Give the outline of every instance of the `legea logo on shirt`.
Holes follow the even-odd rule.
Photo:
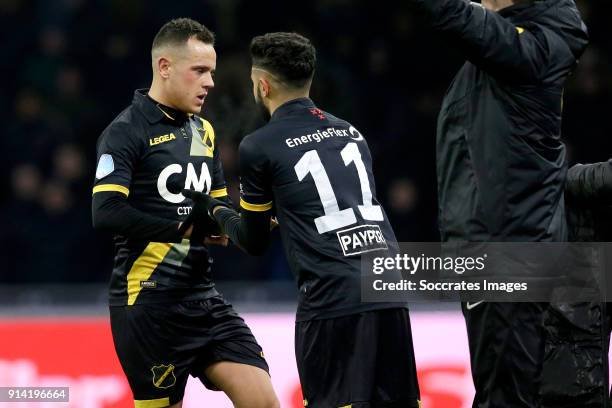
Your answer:
[[[169,133],[171,134],[168,134],[152,138],[149,139],[149,142],[150,146],[153,146],[164,143],[174,140],[176,140],[176,135],[175,137],[174,133]]]

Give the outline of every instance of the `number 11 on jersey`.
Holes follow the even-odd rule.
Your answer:
[[[316,150],[310,150],[303,155],[294,168],[299,181],[301,181],[310,173],[313,179],[322,204],[325,215],[315,218],[315,224],[320,234],[351,225],[357,222],[354,210],[350,208],[340,210],[336,197],[325,169]],[[381,207],[372,203],[373,199],[366,168],[356,143],[348,143],[340,153],[345,166],[355,162],[361,188],[363,205],[357,206],[364,220],[377,221],[383,221],[384,219]]]

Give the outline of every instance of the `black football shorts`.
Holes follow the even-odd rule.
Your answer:
[[[338,408],[342,407],[361,408],[418,408],[420,398],[413,347],[409,313],[406,308],[397,308],[365,312],[336,318],[296,322],[296,358],[304,399],[304,405],[309,408]]]
[[[205,368],[215,362],[227,361],[252,365],[269,372],[262,350],[246,323],[220,295],[208,299],[169,304],[150,304],[110,307],[111,327],[116,351],[133,393],[136,407],[163,407],[182,401],[189,374],[199,379],[210,389],[217,390],[204,374]]]

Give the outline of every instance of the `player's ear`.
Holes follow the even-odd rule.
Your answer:
[[[260,94],[264,97],[269,97],[270,91],[270,83],[265,77],[261,77],[260,79],[259,77],[258,85],[260,90]]]
[[[165,57],[159,57],[157,60],[157,69],[160,76],[165,79],[169,79],[168,78],[170,74],[170,69],[171,63],[169,59]]]

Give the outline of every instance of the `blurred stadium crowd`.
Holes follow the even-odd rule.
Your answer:
[[[318,50],[318,67],[312,96],[318,106],[350,121],[366,135],[373,152],[378,191],[400,241],[437,241],[436,217],[435,130],[437,112],[444,92],[462,61],[443,38],[436,37],[400,2],[373,2],[365,0],[312,0],[305,2],[229,0],[172,1],[148,0],[0,0],[0,29],[3,83],[0,87],[0,169],[2,173],[0,201],[0,283],[106,282],[112,265],[111,238],[93,232],[90,220],[90,201],[95,162],[96,140],[106,125],[131,102],[133,90],[150,85],[150,44],[159,27],[170,18],[188,16],[200,21],[216,32],[218,60],[215,89],[208,97],[203,115],[215,125],[231,195],[237,199],[236,149],[243,135],[261,125],[252,100],[249,72],[248,46],[252,36],[270,31],[297,31],[311,38]],[[608,0],[580,0],[579,6],[590,28],[592,43],[566,91],[564,137],[570,149],[570,163],[605,160],[612,156],[612,48]],[[219,279],[290,279],[278,238],[265,256],[257,259],[241,255],[237,249],[215,249],[215,276]]]

